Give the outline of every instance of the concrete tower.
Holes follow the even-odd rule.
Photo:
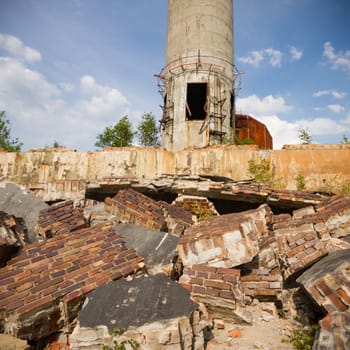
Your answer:
[[[201,147],[223,143],[233,138],[234,122],[234,81],[233,44],[233,0],[168,0],[168,21],[167,36],[166,65],[159,77],[160,86],[163,97],[162,144],[166,149],[174,151],[192,146]]]

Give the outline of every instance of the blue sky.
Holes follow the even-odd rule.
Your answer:
[[[0,0],[0,110],[4,110],[11,123],[12,137],[18,137],[24,144],[24,150],[53,144],[55,140],[64,145],[82,151],[93,150],[97,134],[101,133],[105,126],[114,124],[126,113],[134,125],[138,124],[143,113],[151,112],[160,120],[162,100],[153,74],[159,73],[165,62],[167,0]],[[349,20],[350,0],[234,0],[235,63],[241,74],[241,87],[237,100],[237,112],[250,114],[265,123],[273,136],[275,149],[285,144],[299,143],[299,129],[308,129],[314,143],[340,143],[345,135],[350,138],[350,28]]]

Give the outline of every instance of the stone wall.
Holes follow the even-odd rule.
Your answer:
[[[319,190],[330,184],[336,186],[350,180],[350,168],[348,164],[350,157],[350,144],[340,144],[338,145],[302,145],[286,146],[281,150],[260,150],[253,146],[239,146],[227,145],[171,152],[158,148],[139,148],[135,147],[112,149],[95,152],[78,152],[68,149],[36,149],[23,153],[0,153],[0,180],[14,182],[43,193],[58,191],[67,194],[66,198],[75,198],[74,194],[84,192],[84,184],[81,180],[95,180],[110,176],[146,178],[151,179],[164,174],[225,176],[237,181],[249,178],[247,173],[248,161],[252,159],[269,159],[276,178],[281,179],[285,188],[292,190],[297,188],[295,177],[300,174],[305,178],[307,189]]]

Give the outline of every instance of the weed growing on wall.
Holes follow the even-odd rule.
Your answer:
[[[256,159],[252,159],[248,161],[248,176],[254,179],[254,183],[268,185],[274,188],[282,188],[283,184],[281,179],[276,179],[273,169],[271,168],[271,164],[269,160],[259,157]]]
[[[120,342],[116,340],[114,340],[113,345],[113,347],[106,345],[103,346],[102,350],[127,350],[129,349],[136,350],[140,348],[140,344],[135,340],[131,339],[127,339]],[[116,328],[109,332],[111,335],[118,336],[122,335],[124,333],[125,329],[121,328]]]
[[[302,191],[306,190],[306,181],[304,176],[300,174],[298,174],[295,178],[297,190],[300,191]]]

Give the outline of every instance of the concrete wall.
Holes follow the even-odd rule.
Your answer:
[[[46,185],[59,181],[69,181],[79,189],[79,185],[73,181],[102,179],[109,176],[122,177],[134,177],[150,179],[165,174],[178,174],[223,176],[238,180],[243,180],[249,178],[247,171],[249,160],[262,158],[270,160],[275,177],[280,178],[286,189],[296,189],[295,177],[300,174],[305,178],[308,189],[318,190],[330,184],[336,186],[350,180],[350,144],[345,145],[305,145],[287,146],[282,150],[260,150],[253,146],[241,146],[227,145],[170,152],[159,148],[119,148],[107,151],[91,152],[77,152],[65,149],[38,149],[23,153],[0,153],[0,180],[13,182],[34,188],[51,190]],[[76,192],[77,188],[61,189],[67,192]]]

